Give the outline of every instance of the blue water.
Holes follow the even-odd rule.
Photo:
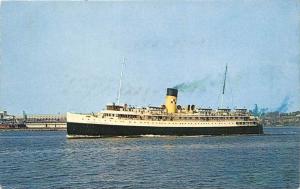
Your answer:
[[[0,132],[0,188],[137,188],[299,188],[299,174],[300,128],[290,127],[288,128],[265,128],[266,135],[258,136],[253,135],[243,136],[217,136],[195,137],[152,137],[130,138],[66,139],[66,132],[62,131],[12,131]]]

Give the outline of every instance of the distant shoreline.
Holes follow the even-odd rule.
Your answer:
[[[0,128],[0,132],[3,131],[65,131],[68,129],[64,128]]]
[[[263,125],[264,128],[279,128],[292,127],[300,127],[300,125]]]

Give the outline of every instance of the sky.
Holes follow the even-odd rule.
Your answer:
[[[198,106],[215,108],[220,107],[221,94],[225,68],[228,63],[228,70],[224,100],[224,106],[229,108],[242,107],[253,109],[255,104],[270,111],[280,111],[284,112],[300,110],[300,2],[295,0],[229,0],[204,0],[202,1],[121,1],[109,2],[105,1],[39,2],[32,1],[22,2],[2,2],[0,10],[0,50],[1,54],[0,71],[0,108],[14,114],[21,114],[23,110],[29,114],[77,112],[96,112],[102,110],[106,104],[117,101],[120,74],[124,57],[126,63],[123,76],[120,102],[138,106],[161,105],[165,100],[166,88],[179,86],[178,103],[182,105],[194,104]]]

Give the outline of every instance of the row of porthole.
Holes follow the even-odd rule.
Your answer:
[[[194,124],[201,125],[199,124],[204,125],[208,125],[215,124],[213,125],[217,124],[215,125],[222,124],[229,124],[233,125],[235,123],[223,123],[225,122],[219,123],[179,123],[171,122],[172,123],[168,122],[170,123],[166,123],[170,125],[172,124],[173,125],[188,125],[186,124],[191,125],[196,125]],[[143,123],[150,124],[151,122],[135,122],[135,121],[133,122],[129,121],[129,123]],[[153,122],[151,123],[157,124],[161,124],[158,122]],[[107,120],[110,122],[111,122],[111,120]],[[124,123],[124,121],[122,121],[120,122]],[[117,122],[119,121],[115,121],[113,122]],[[105,121],[106,123],[106,120],[104,120]]]
[[[195,124],[199,125],[202,124],[200,125],[206,124],[204,125],[213,124],[218,124],[216,125],[221,124],[235,124],[233,123],[177,123],[171,122],[173,123],[169,123],[167,124],[179,125],[177,124],[184,125],[188,125],[186,124],[190,125],[194,125]],[[154,122],[152,123],[159,124],[158,122]],[[135,122],[135,121],[132,123],[138,123],[140,122]],[[151,122],[145,122],[143,123],[148,123],[148,124]],[[109,120],[110,123],[112,120]],[[105,122],[107,121],[105,120],[104,120]],[[131,123],[131,121],[128,122]],[[88,120],[90,120],[89,118]],[[115,120],[114,122],[116,122]],[[83,118],[82,119],[83,121]],[[95,122],[95,119],[94,120]]]

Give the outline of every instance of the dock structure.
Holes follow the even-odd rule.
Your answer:
[[[66,114],[26,114],[23,111],[23,115],[11,115],[6,112],[8,111],[0,111],[0,129],[21,129],[19,128],[26,129],[37,129],[44,130],[42,129],[51,130],[57,130],[66,129]]]
[[[66,115],[64,114],[33,114],[29,115],[25,115],[27,116],[24,118],[24,116],[21,118],[19,119],[24,119],[26,119],[25,120],[25,124],[27,128],[32,129],[66,129]]]
[[[23,121],[24,120],[21,120],[17,119],[15,115],[9,114],[8,115],[7,111],[0,111],[0,129],[4,129],[19,128],[24,128],[26,127]]]

